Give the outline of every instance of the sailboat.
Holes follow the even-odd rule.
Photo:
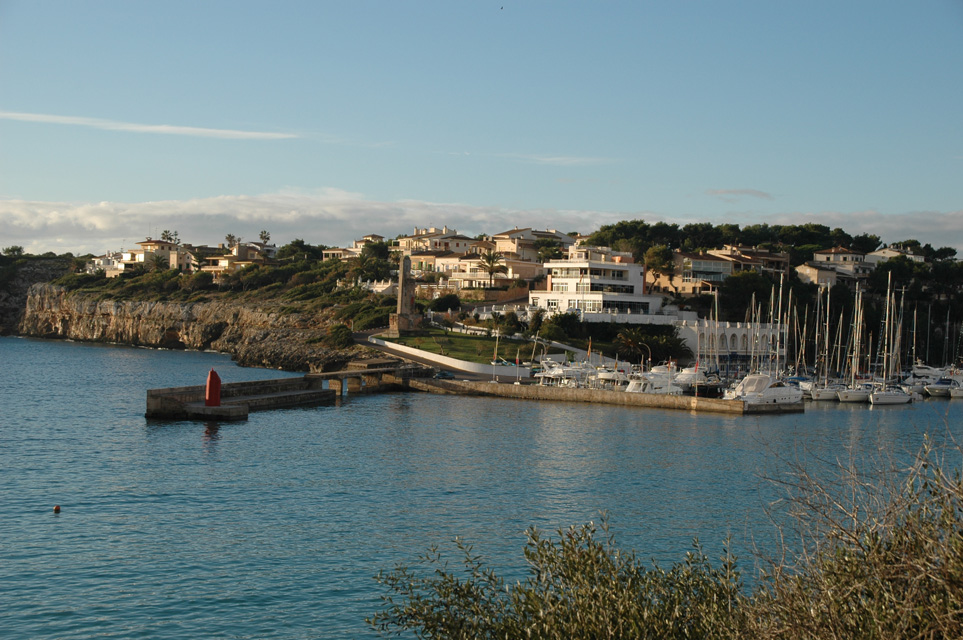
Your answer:
[[[891,290],[892,272],[888,272],[887,298],[884,322],[883,339],[883,372],[882,381],[878,383],[870,395],[869,400],[872,405],[880,405],[905,404],[910,402],[913,396],[894,384],[890,384],[891,377],[895,382],[896,377],[894,371],[899,370],[897,365],[899,349],[899,340],[898,336],[901,330],[902,312],[900,316],[900,322],[895,322],[895,295]]]
[[[857,288],[856,299],[853,314],[852,349],[850,363],[850,382],[847,388],[837,391],[837,397],[840,402],[854,403],[859,402],[867,402],[872,389],[870,385],[856,382],[860,365],[860,348],[862,333],[863,315],[861,291]]]
[[[826,311],[824,329],[820,331],[822,292],[817,300],[817,309],[816,344],[822,337],[823,344],[818,354],[818,364],[816,372],[816,377],[809,391],[811,399],[815,401],[836,401],[841,385],[834,383],[830,384],[828,375],[829,371],[830,351],[829,346],[830,318],[829,290],[826,286]]]

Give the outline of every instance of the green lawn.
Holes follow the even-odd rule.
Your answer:
[[[418,335],[399,338],[381,338],[387,341],[474,363],[489,364],[495,354],[496,338],[490,337],[464,334],[451,332],[447,333],[440,329],[432,328],[422,332]],[[533,342],[529,341],[498,339],[498,356],[513,363],[517,355],[521,361],[528,361],[532,355]],[[541,354],[540,346],[536,356]]]

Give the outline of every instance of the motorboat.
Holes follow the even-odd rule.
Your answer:
[[[928,395],[934,397],[951,397],[951,389],[959,389],[961,386],[957,380],[950,378],[941,378],[937,382],[925,386],[925,390]]]
[[[732,389],[726,392],[723,398],[733,400],[741,400],[749,404],[794,404],[802,402],[803,392],[796,386],[788,384],[776,377],[768,374],[759,373],[747,375]]]
[[[606,367],[599,367],[595,371],[588,374],[586,383],[588,387],[596,389],[614,390],[618,391],[623,390],[629,381],[627,376],[623,370]]]
[[[629,378],[629,382],[625,389],[625,393],[638,393],[671,395],[681,395],[683,392],[683,388],[675,384],[671,374],[664,372],[649,372],[645,373],[632,374]]]
[[[708,380],[704,369],[693,366],[684,368],[675,375],[674,382],[685,390],[696,385],[703,385],[707,384]]]

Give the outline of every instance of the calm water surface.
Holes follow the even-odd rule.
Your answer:
[[[750,570],[748,535],[765,544],[771,533],[764,508],[778,493],[762,476],[778,474],[782,459],[824,460],[884,450],[900,455],[917,450],[925,433],[963,435],[963,403],[931,401],[905,407],[810,405],[804,416],[730,417],[614,407],[404,394],[348,398],[339,406],[254,413],[247,422],[216,424],[146,420],[143,416],[147,388],[202,384],[211,366],[228,382],[284,376],[281,372],[237,368],[226,356],[0,338],[0,635],[5,638],[316,638],[373,637],[363,620],[379,608],[379,589],[372,577],[380,570],[411,561],[430,544],[463,536],[507,576],[522,576],[524,531],[531,524],[550,530],[594,520],[606,510],[620,543],[666,565],[680,559],[697,535],[714,558],[728,533]]]

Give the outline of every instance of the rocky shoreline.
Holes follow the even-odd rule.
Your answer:
[[[47,283],[38,283],[29,288],[17,333],[22,336],[124,344],[134,346],[175,349],[210,350],[230,354],[239,365],[308,372],[339,370],[350,360],[372,354],[368,348],[358,345],[334,351],[322,344],[331,321],[318,314],[280,313],[267,306],[253,306],[221,301],[185,303],[103,300]]]

